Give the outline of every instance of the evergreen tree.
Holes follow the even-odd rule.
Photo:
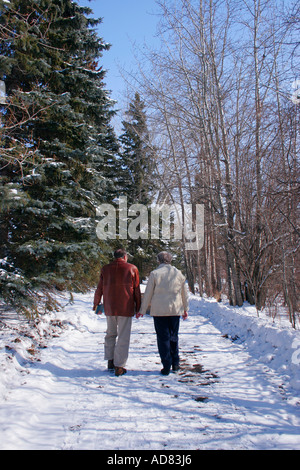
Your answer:
[[[29,312],[37,305],[35,300],[44,292],[47,301],[53,299],[49,293],[53,289],[81,290],[95,282],[95,267],[106,248],[96,237],[94,218],[96,205],[113,197],[112,170],[118,146],[110,122],[113,112],[112,103],[105,89],[104,72],[98,63],[103,51],[109,48],[93,29],[102,21],[89,18],[91,11],[70,0],[13,0],[4,3],[0,0],[0,79],[6,84],[7,102],[2,108],[1,147],[0,207],[1,215],[0,285],[1,293],[5,300]]]
[[[125,114],[127,119],[122,122],[124,132],[120,137],[120,155],[118,175],[118,184],[119,194],[127,197],[128,206],[135,204],[142,204],[148,207],[148,228],[150,228],[151,221],[150,216],[150,209],[151,205],[154,201],[155,192],[156,188],[155,183],[155,150],[151,142],[146,118],[145,105],[137,91],[133,100],[129,103],[129,107]],[[146,277],[149,273],[156,265],[156,254],[164,249],[165,244],[158,240],[152,240],[148,229],[147,238],[129,239],[127,243],[127,249],[131,256],[130,261],[137,266],[142,278]]]
[[[124,133],[120,136],[121,152],[121,164],[122,170],[118,180],[122,190],[126,193],[129,203],[148,204],[152,202],[155,187],[154,178],[154,151],[150,141],[149,131],[148,130],[145,109],[145,105],[141,99],[139,93],[136,91],[133,101],[129,103],[129,107],[125,114],[127,119],[122,122]]]

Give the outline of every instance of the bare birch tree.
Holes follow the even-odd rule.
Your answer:
[[[294,45],[288,36],[296,24],[290,20],[290,12],[284,9],[274,16],[275,0],[182,0],[174,2],[158,0],[162,13],[160,33],[163,47],[157,52],[149,50],[146,56],[148,66],[147,73],[142,70],[138,85],[149,108],[149,117],[152,121],[157,151],[157,169],[164,182],[164,194],[176,202],[203,203],[205,207],[205,245],[199,252],[184,254],[190,286],[197,280],[200,292],[219,298],[225,287],[231,305],[241,305],[246,299],[260,310],[272,296],[282,300],[287,305],[292,323],[297,309],[297,295],[298,275],[296,269],[299,240],[297,213],[297,202],[299,197],[297,155],[297,133],[299,129],[299,105],[292,105],[287,90],[287,81],[292,82],[292,65],[290,59],[294,59]]]

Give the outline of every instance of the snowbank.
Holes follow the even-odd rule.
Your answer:
[[[222,333],[238,343],[243,343],[252,354],[258,356],[261,362],[265,363],[271,368],[283,375],[293,389],[300,391],[300,330],[293,330],[290,324],[282,324],[274,321],[267,316],[257,317],[256,308],[245,303],[243,307],[232,307],[227,303],[219,303],[213,299],[204,299],[197,296],[190,296],[191,310],[209,319]]]
[[[34,321],[28,321],[13,311],[4,309],[5,313],[0,315],[0,402],[5,399],[10,390],[20,383],[20,375],[26,376],[26,364],[39,361],[39,356],[42,350],[47,347],[48,341],[52,338],[60,335],[64,326],[62,322],[56,317],[60,315],[59,311],[41,316],[40,318]]]

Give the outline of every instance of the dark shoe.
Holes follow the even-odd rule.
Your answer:
[[[168,376],[170,372],[170,370],[165,368],[164,367],[161,371],[161,374],[165,376]]]
[[[172,371],[175,373],[179,371],[180,369],[180,368],[179,364],[174,365],[172,367]]]
[[[114,364],[113,360],[108,360],[108,369],[109,371],[113,371],[114,369]]]
[[[115,367],[115,376],[120,376],[126,374],[127,370],[125,368],[121,367]]]

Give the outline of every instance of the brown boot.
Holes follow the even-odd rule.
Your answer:
[[[127,370],[125,368],[121,367],[115,367],[115,376],[120,376],[126,374]]]

